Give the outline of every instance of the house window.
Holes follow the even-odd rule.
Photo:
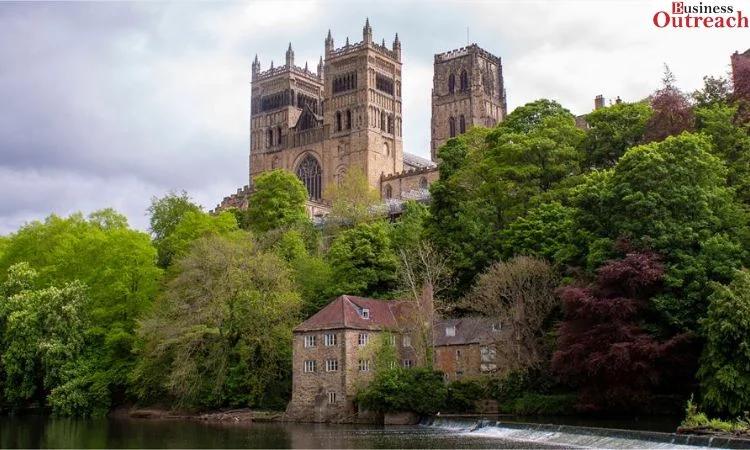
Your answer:
[[[336,334],[332,333],[330,333],[324,335],[324,345],[327,346],[335,346],[336,344]]]
[[[327,372],[331,372],[338,371],[338,361],[335,359],[330,359],[326,360],[326,370]]]
[[[314,360],[305,360],[304,363],[304,372],[308,373],[315,372],[316,368],[316,361]]]
[[[481,361],[484,362],[491,362],[495,360],[496,356],[496,348],[493,346],[484,346],[480,348]]]
[[[411,347],[411,337],[408,335],[404,335],[402,341],[403,348],[404,347]]]
[[[359,370],[363,372],[366,372],[370,370],[370,360],[368,359],[361,359],[363,360],[359,360]]]
[[[336,402],[336,393],[334,392],[328,392],[328,403],[331,404],[335,404]]]
[[[369,319],[370,317],[370,313],[369,309],[365,308],[363,308],[361,314],[362,318],[365,319]]]
[[[402,364],[404,368],[409,368],[413,367],[413,361],[409,359],[404,359],[406,360],[403,360]]]
[[[445,328],[445,335],[448,337],[452,337],[456,335],[456,330],[455,326],[449,326]]]
[[[359,336],[359,345],[362,346],[367,345],[369,340],[369,334],[365,333],[360,333]]]
[[[304,347],[306,348],[311,347],[315,347],[316,343],[316,336],[314,335],[307,335],[305,336],[304,337]]]
[[[390,334],[390,344],[393,346],[397,345],[396,344],[396,335],[392,334],[391,336]]]
[[[389,368],[391,369],[395,369],[397,365],[396,361],[389,361]]]
[[[385,198],[387,199],[391,199],[392,197],[392,189],[391,185],[386,185],[385,192]]]
[[[428,187],[428,182],[426,178],[425,177],[421,177],[420,182],[420,188],[423,189],[427,189]]]

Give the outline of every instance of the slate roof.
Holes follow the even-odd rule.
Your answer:
[[[507,333],[507,330],[500,328],[493,332],[493,323],[497,325],[497,321],[486,317],[466,317],[457,319],[445,319],[436,323],[434,331],[434,346],[440,346],[478,344],[483,345],[497,342],[502,333]],[[446,328],[455,327],[455,336],[447,336]]]
[[[408,168],[415,169],[423,168],[436,167],[435,163],[428,159],[423,158],[416,155],[405,152],[403,154],[403,162],[404,166],[408,166]]]
[[[399,324],[399,319],[403,318],[407,309],[411,306],[411,302],[403,301],[387,301],[347,295],[342,295],[308,319],[294,329],[295,332],[301,332],[318,330],[347,328],[352,329],[377,330],[384,328],[395,329]],[[362,309],[369,309],[369,319],[362,318]]]

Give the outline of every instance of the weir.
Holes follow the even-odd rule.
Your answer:
[[[466,419],[433,417],[422,421],[421,426],[450,430],[457,434],[469,437],[494,438],[520,442],[558,445],[568,448],[677,448],[685,449],[708,448],[741,448],[750,449],[750,440],[730,437],[708,436],[646,431],[545,424],[506,422],[491,419]]]

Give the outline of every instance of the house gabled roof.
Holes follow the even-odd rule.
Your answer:
[[[455,319],[447,319],[436,322],[434,329],[434,346],[462,345],[475,344],[485,345],[498,342],[500,336],[508,333],[507,328],[501,328],[497,321],[487,317],[466,317]],[[446,331],[447,328],[454,328],[454,335],[449,335]]]
[[[367,330],[396,329],[403,319],[405,310],[409,308],[407,301],[387,301],[347,295],[342,295],[311,317],[295,328],[293,332],[304,332],[342,328]],[[369,318],[364,318],[363,310],[367,309]]]

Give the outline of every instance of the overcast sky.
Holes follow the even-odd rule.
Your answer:
[[[684,91],[699,88],[703,75],[726,75],[731,54],[750,47],[747,30],[656,29],[651,20],[656,11],[670,9],[669,1],[398,1],[306,0],[290,2],[108,2],[0,3],[0,234],[11,233],[28,221],[40,220],[52,213],[64,215],[112,207],[127,215],[132,226],[146,230],[148,220],[145,211],[152,197],[183,189],[208,210],[247,182],[250,63],[257,52],[264,71],[273,59],[276,65],[283,63],[285,50],[291,40],[298,66],[308,61],[313,71],[323,51],[325,35],[330,28],[337,46],[361,40],[364,17],[369,17],[375,40],[390,43],[398,32],[403,50],[404,150],[429,158],[430,96],[433,54],[464,46],[468,39],[502,58],[509,110],[539,98],[554,98],[577,115],[591,111],[595,94],[611,99],[619,95],[626,101],[641,99],[658,87],[664,63],[668,63]],[[746,2],[727,3],[741,9]]]

